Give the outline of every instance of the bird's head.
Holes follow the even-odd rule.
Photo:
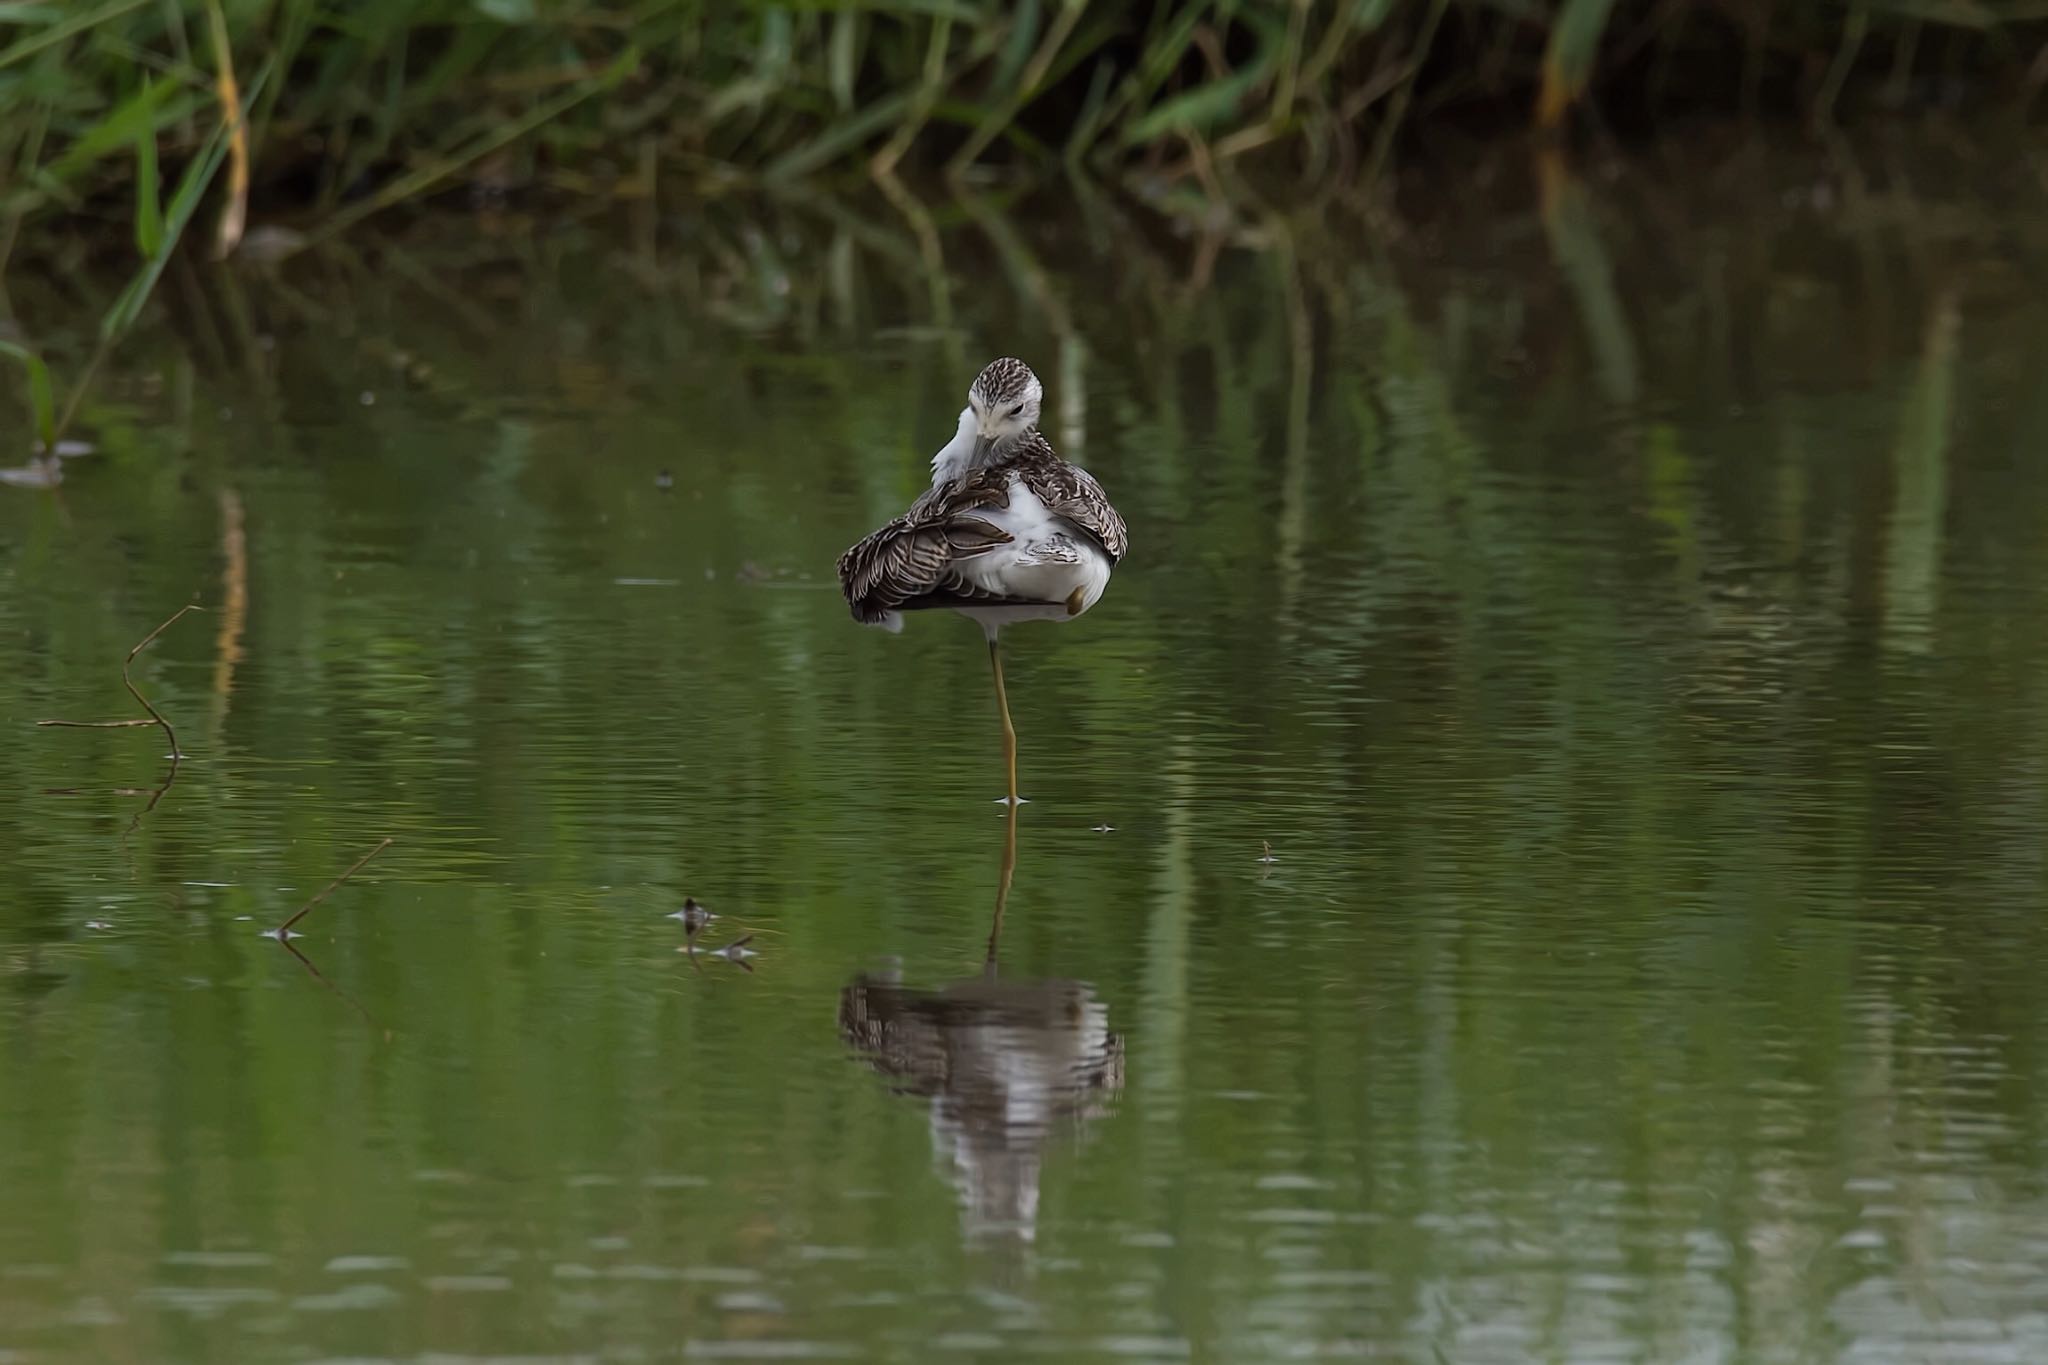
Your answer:
[[[1017,359],[1004,357],[991,362],[975,379],[969,389],[969,409],[975,425],[975,466],[1001,462],[1039,421],[1043,393],[1040,381],[1027,365]]]

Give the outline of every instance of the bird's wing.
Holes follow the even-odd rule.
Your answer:
[[[948,487],[930,489],[911,508],[846,551],[837,564],[842,589],[856,619],[872,624],[889,612],[923,606],[1000,598],[973,584],[958,571],[961,564],[1011,542],[1009,534],[979,514],[984,508],[1007,505],[1006,483],[975,475]]]
[[[1044,450],[1017,462],[1018,472],[1031,492],[1055,515],[1068,520],[1096,540],[1114,563],[1122,558],[1127,548],[1127,527],[1097,481],[1085,470],[1062,459],[1040,438]]]

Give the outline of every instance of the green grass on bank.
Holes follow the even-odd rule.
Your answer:
[[[1308,180],[1371,179],[1417,129],[1560,125],[1589,105],[1612,121],[1705,109],[1789,112],[1822,124],[1866,109],[1980,104],[2024,114],[2048,74],[2048,0],[1148,0],[803,0],[790,4],[701,0],[0,0],[0,281],[20,242],[58,229],[133,244],[135,284],[101,322],[103,348],[128,328],[188,227],[198,222],[214,255],[236,250],[252,221],[287,220],[303,233],[334,233],[375,212],[452,187],[611,197],[691,195],[915,169],[921,175],[1027,174],[1060,169],[1217,189],[1219,168],[1252,157]],[[28,365],[40,444],[54,445],[76,400],[59,404],[28,339],[8,331],[0,350]]]
[[[1973,96],[2024,103],[2048,72],[2048,0],[1150,0],[886,0],[771,4],[697,0],[0,0],[0,210],[8,216],[83,209],[153,165],[183,165],[214,134],[235,84],[273,73],[250,107],[247,144],[229,167],[262,201],[314,221],[365,203],[393,203],[463,176],[494,187],[542,178],[560,190],[633,193],[664,172],[701,186],[849,174],[910,161],[950,171],[1083,165],[1100,174],[1276,151],[1308,169],[1358,168],[1397,127],[1434,120],[1559,123],[1581,99],[1628,109],[1773,106],[1824,119],[1855,89],[1867,103],[1925,105]]]

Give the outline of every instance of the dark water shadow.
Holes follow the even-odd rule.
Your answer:
[[[1005,821],[1003,858],[983,971],[933,990],[908,986],[891,975],[859,975],[840,993],[838,1024],[841,1039],[900,1093],[929,1104],[934,1155],[960,1195],[964,1234],[972,1242],[1017,1248],[1034,1242],[1043,1158],[1050,1140],[1104,1114],[1125,1080],[1124,1039],[1109,1027],[1107,1007],[1087,982],[1055,978],[1003,978],[999,973],[1000,940],[1016,858],[1016,813],[1013,807]]]

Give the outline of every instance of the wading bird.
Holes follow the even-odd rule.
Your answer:
[[[998,640],[1002,627],[1026,620],[1064,621],[1080,615],[1098,600],[1126,547],[1126,525],[1092,475],[1060,457],[1038,428],[1043,393],[1040,381],[1022,361],[1006,357],[990,363],[973,381],[954,436],[932,459],[932,484],[906,511],[849,549],[837,564],[842,588],[856,620],[900,632],[905,611],[944,608],[965,614],[981,626],[987,640],[1003,734],[1009,805],[1017,805],[1016,740],[1007,705]]]

